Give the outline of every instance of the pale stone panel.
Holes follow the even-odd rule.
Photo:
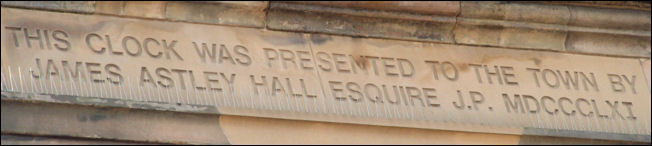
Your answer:
[[[651,60],[649,59],[641,59],[641,64],[645,75],[647,80],[648,89],[651,89],[652,84],[651,81]]]
[[[420,120],[437,123],[461,123],[487,125],[498,127],[523,127],[579,131],[630,134],[639,136],[649,135],[649,130],[645,130],[649,123],[649,93],[645,91],[645,81],[637,59],[605,57],[547,52],[521,51],[484,47],[475,47],[441,44],[394,41],[379,39],[366,39],[313,34],[309,36],[314,53],[318,56],[317,65],[330,66],[330,69],[319,69],[326,97],[333,99],[325,106],[335,105],[333,113],[359,117],[399,119],[407,121]],[[520,96],[525,110],[515,113],[513,106],[514,96]],[[503,73],[513,72],[513,77],[498,76]],[[433,74],[433,62],[437,62],[437,74]],[[609,104],[619,103],[615,110]],[[376,102],[377,97],[381,97],[383,102]],[[625,85],[624,80],[629,81],[631,86]],[[463,101],[459,101],[459,95],[463,97]],[[644,142],[650,139],[637,139]],[[444,61],[450,63],[443,67]],[[398,91],[392,87],[403,88]],[[405,63],[398,60],[410,60]],[[602,118],[596,118],[599,112]],[[364,66],[362,70],[356,66]],[[428,98],[426,94],[434,96]]]
[[[394,127],[362,125],[322,122],[290,120],[263,118],[232,116],[220,116],[220,122],[231,143],[236,145],[247,144],[333,144],[337,145],[356,144],[379,144],[383,145],[388,144],[424,144],[428,145],[435,144],[505,144],[509,145],[518,144],[519,136],[515,135],[493,134],[481,133],[461,132]]]

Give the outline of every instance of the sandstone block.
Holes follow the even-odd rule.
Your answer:
[[[461,2],[461,12],[459,17],[466,18],[484,19],[509,21],[528,22],[534,23],[555,24],[566,24],[570,17],[570,12],[566,6],[544,5],[501,2],[481,2]]]
[[[253,27],[264,28],[265,14],[264,10],[267,6],[266,2],[251,2],[245,3],[239,2],[214,2],[210,3],[206,2],[169,2],[167,6],[167,10],[166,14],[169,19],[178,21],[193,22],[213,24],[218,24],[240,26]]]
[[[467,19],[459,19],[458,23],[454,30],[456,43],[464,44],[496,46],[533,49],[552,50],[561,51],[565,48],[564,44],[567,32],[562,30],[552,30],[514,26],[515,24],[509,24],[512,22],[504,22],[492,23],[487,20]]]
[[[644,73],[647,80],[647,84],[649,89],[652,90],[651,88],[652,86],[651,78],[652,80],[651,73],[651,59],[647,58],[649,59],[641,59],[641,64],[643,68]]]
[[[2,145],[91,145],[96,144],[117,145],[138,144],[142,144],[144,143],[128,142],[117,141],[97,139],[78,138],[56,137],[37,136],[25,135],[3,134],[2,135]]]
[[[565,45],[568,52],[573,52],[584,53],[597,54],[614,55],[621,56],[644,57],[650,57],[651,50],[650,45],[650,37],[625,35],[610,34],[602,33],[580,32],[569,32],[567,41]]]
[[[17,102],[2,100],[2,132],[6,132],[36,135],[45,135],[77,137],[124,140],[150,142],[201,144],[229,144],[219,125],[218,115],[209,115],[181,113],[139,110],[115,108],[101,108],[58,104]]]
[[[277,8],[272,2],[272,7],[268,15],[268,28],[278,30],[315,32],[354,36],[387,38],[413,40],[441,42],[453,42],[453,37],[451,31],[454,25],[453,20],[449,21],[436,21],[410,20],[390,18],[347,15],[329,13],[325,12],[320,12],[297,10],[292,10]]]
[[[564,6],[551,6],[531,4],[510,3],[502,2],[462,2],[461,12],[457,24],[454,31],[456,43],[467,44],[484,45],[521,48],[552,50],[564,51],[564,44],[566,33],[562,25],[568,22],[570,15],[568,9]]]
[[[630,30],[634,30],[647,31],[647,36],[650,36],[649,32],[651,23],[651,16],[650,11],[631,10],[621,9],[594,8],[588,7],[581,7],[573,6],[569,7],[572,15],[568,25],[575,26],[579,26],[595,28],[609,29]]]
[[[62,11],[74,12],[85,13],[91,13],[95,11],[95,1],[3,1],[0,3],[4,6],[18,7],[25,8],[29,8],[49,10]]]
[[[165,17],[165,12],[166,6],[168,2],[162,1],[129,1],[131,2],[126,2],[124,10],[124,15],[137,17],[141,17],[159,19],[164,19]]]
[[[96,13],[105,14],[120,15],[124,14],[125,1],[97,1],[96,4]]]
[[[460,2],[446,1],[380,1],[335,1],[331,2],[325,1],[293,1],[285,3],[292,3],[314,5],[321,5],[326,6],[347,8],[379,10],[390,11],[404,12],[424,14],[432,15],[447,16],[456,16],[459,12],[460,8]]]

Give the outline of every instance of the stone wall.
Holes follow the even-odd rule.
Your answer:
[[[428,2],[275,2],[262,1],[240,2],[153,2],[67,1],[54,2],[34,1],[28,2],[2,1],[2,11],[35,11],[71,15],[98,16],[146,20],[156,22],[172,22],[241,29],[245,32],[252,30],[267,32],[287,32],[300,35],[317,34],[366,39],[394,41],[408,44],[413,42],[468,47],[488,47],[511,50],[526,50],[531,53],[571,54],[581,56],[598,56],[610,59],[636,60],[641,65],[631,68],[632,72],[644,73],[648,89],[646,94],[650,95],[651,19],[649,2],[448,2],[444,1]],[[584,135],[567,137],[557,134],[515,132],[511,134],[459,131],[449,129],[396,127],[350,122],[339,123],[335,120],[297,120],[293,118],[272,118],[268,116],[240,115],[211,106],[200,105],[155,103],[120,99],[104,99],[46,94],[22,93],[3,89],[2,96],[2,144],[128,144],[139,143],[162,144],[646,144],[650,143],[650,134],[617,136],[571,132],[571,135]],[[3,50],[6,44],[3,39]]]

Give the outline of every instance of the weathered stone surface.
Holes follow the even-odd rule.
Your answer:
[[[272,3],[271,8],[268,14],[268,22],[267,27],[276,30],[303,31],[355,36],[388,38],[414,40],[442,42],[453,42],[453,37],[451,32],[454,25],[454,20],[435,21],[411,20],[391,18],[345,15],[323,12],[284,9],[283,7],[288,7],[287,4],[279,3]],[[316,9],[332,9],[334,8],[321,7]],[[307,7],[315,7],[313,6],[304,6]]]
[[[609,8],[626,9],[643,10],[650,11],[651,6],[650,2],[644,1],[525,1],[528,3],[538,3],[547,4],[568,5],[578,6],[593,7]]]
[[[166,10],[166,6],[168,2],[164,1],[128,1],[130,2],[126,2],[124,10],[124,15],[138,17],[152,18],[159,19],[165,19]]]
[[[641,63],[645,76],[647,80],[648,89],[651,90],[652,85],[651,78],[652,80],[651,73],[651,59],[647,58],[649,59],[641,59]]]
[[[650,13],[645,11],[616,9],[595,8],[557,5],[548,5],[529,3],[495,2],[462,2],[461,11],[457,25],[454,30],[456,43],[535,49],[541,49],[587,53],[592,54],[600,54],[624,56],[649,57],[650,29]]]
[[[216,107],[208,105],[178,104],[179,103],[162,103],[150,102],[136,101],[140,99],[110,98],[105,98],[89,97],[82,95],[59,95],[64,93],[56,94],[31,93],[19,92],[3,92],[9,89],[3,89],[2,96],[3,100],[21,101],[25,102],[29,101],[34,102],[39,102],[63,104],[69,104],[90,106],[105,107],[123,108],[147,110],[182,112],[190,113],[211,114],[220,114]],[[29,91],[33,93],[37,91]]]
[[[423,144],[431,145],[434,144],[449,144],[458,145],[481,144],[485,145],[498,144],[512,145],[521,144],[581,144],[647,144],[642,142],[615,141],[605,140],[558,137],[523,135],[510,135],[487,133],[480,133],[422,129],[378,126],[336,123],[313,121],[287,120],[281,119],[264,118],[233,116],[225,115],[227,116],[220,116],[220,123],[232,144],[328,144],[396,144],[400,145]]]
[[[95,11],[95,1],[3,1],[1,2],[2,6],[6,6],[26,8],[43,9],[48,10],[65,11],[74,12],[91,13]]]
[[[467,44],[497,46],[536,49],[555,50],[560,51],[564,50],[564,44],[566,35],[566,31],[558,24],[566,24],[570,16],[568,9],[563,6],[550,6],[531,4],[525,4],[498,2],[461,2],[462,8],[457,24],[454,31],[456,43]]]
[[[415,13],[434,15],[449,16],[455,16],[459,13],[460,9],[460,2],[446,1],[384,1],[330,1],[290,1],[282,3],[291,3],[314,5],[320,5],[336,7],[351,8],[360,9],[383,10],[402,12]],[[271,2],[274,3],[280,3],[282,2]]]
[[[21,134],[63,136],[107,139],[130,140],[137,141],[161,143],[218,144],[228,144],[228,140],[223,133],[219,125],[218,115],[205,115],[181,113],[149,111],[129,109],[86,107],[82,106],[40,103],[17,102],[2,100],[2,131]]]
[[[484,45],[517,48],[552,50],[561,51],[565,49],[564,44],[566,40],[566,31],[560,30],[548,30],[537,28],[528,28],[516,26],[505,22],[492,23],[490,20],[466,19],[458,19],[458,22],[454,30],[455,38],[455,42],[461,44]]]
[[[650,37],[637,36],[625,35],[618,35],[601,33],[579,32],[568,32],[568,37],[566,41],[566,47],[567,51],[572,52],[584,53],[597,54],[614,55],[623,56],[646,57],[651,57],[651,47],[650,45],[651,41]]]
[[[543,5],[503,2],[498,2],[480,1],[474,2],[470,1],[461,2],[461,12],[459,17],[466,18],[486,19],[497,20],[516,21],[536,23],[555,24],[567,24],[570,18],[570,12],[566,6]]]
[[[517,144],[519,139],[517,135],[492,134],[484,133],[458,132],[453,131],[433,130],[409,128],[348,124],[324,122],[303,121],[263,118],[232,116],[220,116],[220,123],[228,136],[232,144],[240,145],[255,144],[288,144],[292,145],[297,144],[333,144],[337,145],[358,144],[398,144],[400,145],[439,144]]]
[[[602,140],[598,139],[587,139],[573,138],[559,137],[539,136],[535,136],[523,135],[525,136],[520,136],[519,145],[645,145],[650,143],[641,142],[621,141]]]
[[[126,2],[124,1],[97,1],[96,4],[96,9],[95,13],[106,14],[116,15],[120,15],[124,14],[124,9]]]
[[[583,55],[545,51],[521,50],[363,38],[313,34],[302,34],[255,29],[101,16],[95,16],[2,8],[2,53],[3,76],[13,80],[3,80],[3,90],[117,99],[159,103],[213,105],[224,114],[348,123],[508,134],[523,134],[523,128],[558,129],[609,134],[649,135],[650,131],[642,127],[649,125],[650,93],[645,91],[645,79],[638,59]],[[70,64],[79,61],[80,75],[73,76]],[[616,102],[620,103],[614,110],[610,107]],[[618,111],[623,116],[613,115],[612,111]],[[590,116],[589,111],[602,116]],[[54,66],[61,70],[55,73]]]
[[[571,6],[570,9],[571,14],[571,18],[568,25],[577,26],[581,26],[594,28],[613,29],[634,30],[643,31],[647,31],[647,35],[648,39],[650,36],[651,16],[650,11],[629,10],[621,9],[609,9],[601,8],[579,7]]]
[[[567,100],[558,97],[569,98],[575,104],[577,100],[593,100],[597,103],[605,103],[614,101],[637,103],[640,111],[638,118],[647,119],[649,93],[645,92],[644,80],[636,78],[635,89],[624,92],[618,85],[611,85],[611,81],[618,82],[610,75],[626,75],[629,80],[644,75],[637,69],[638,59],[626,59],[545,52],[502,50],[485,47],[473,47],[428,43],[420,43],[343,37],[324,35],[311,35],[311,46],[314,52],[328,54],[344,54],[345,61],[340,65],[342,69],[320,70],[323,86],[326,91],[326,97],[332,97],[340,100],[326,101],[326,105],[339,105],[342,109],[331,112],[358,117],[395,116],[399,119],[423,119],[427,121],[453,122],[476,121],[485,125],[497,125],[508,126],[516,124],[525,127],[534,127],[553,129],[569,126],[568,130],[599,131],[610,133],[622,133],[647,135],[648,131],[623,127],[623,125],[632,125],[645,126],[645,120],[594,119],[585,115],[565,116],[534,112],[540,114],[518,114],[510,113],[504,99],[515,94],[537,98],[544,96],[553,97],[557,101]],[[374,102],[375,90],[366,90],[368,83],[378,87],[385,85],[389,88],[395,85],[412,88],[411,94],[423,96],[427,93],[419,89],[426,88],[436,89],[437,99],[412,99],[411,96],[400,99],[400,105],[391,104],[392,92],[383,94],[384,103]],[[479,107],[478,113],[466,112],[455,110],[455,102],[460,103],[455,97],[464,94],[465,90],[477,91],[482,93],[484,99],[482,104],[492,107]],[[509,85],[505,82],[498,82],[492,77],[493,83],[488,83],[486,75],[478,65],[487,65],[491,69],[483,71],[495,72],[499,66],[513,67],[518,85]],[[551,74],[569,79],[562,74],[566,72],[595,76],[597,86],[590,87],[582,81],[576,80],[581,87],[566,86],[560,79],[556,84]],[[408,69],[404,72],[412,75],[403,76],[403,69],[411,67],[395,67],[391,69],[375,66],[385,62],[377,57],[385,57],[389,60],[408,59],[414,66],[412,70]],[[426,61],[450,62],[458,67],[446,69],[450,77],[445,78],[441,73],[423,72],[423,70],[434,69]],[[549,70],[543,78],[535,77],[531,69]],[[412,113],[407,115],[387,113],[387,109],[394,111]],[[366,72],[357,68],[357,74],[353,71],[356,67],[352,64],[367,67]],[[603,114],[609,108],[597,106]],[[603,97],[609,97],[609,101],[597,101]],[[391,61],[390,66],[400,65],[395,61]],[[363,98],[355,91],[359,87]],[[443,103],[438,106],[431,106],[430,103]],[[597,130],[601,127],[612,127],[608,129]],[[472,106],[467,106],[462,109],[472,109]],[[333,90],[340,88],[346,89],[342,91]],[[359,55],[368,56],[374,57],[359,57]],[[349,55],[353,56],[353,60],[349,59]],[[401,52],[387,53],[398,50]]]
[[[95,145],[99,144],[104,145],[116,145],[139,144],[146,144],[148,143],[126,142],[109,140],[95,139],[82,139],[78,138],[58,137],[33,136],[29,135],[22,135],[6,134],[2,133],[2,145]]]
[[[265,24],[265,12],[264,10],[267,6],[267,2],[250,2],[246,3],[238,2],[230,2],[226,3],[222,2],[215,2],[211,3],[207,2],[169,2],[167,6],[167,10],[166,14],[169,19],[179,21],[194,22],[214,24],[218,24],[262,28]]]

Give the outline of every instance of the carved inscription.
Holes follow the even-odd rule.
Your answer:
[[[154,102],[215,105],[247,108],[394,118],[402,119],[499,125],[512,122],[523,127],[553,128],[557,125],[578,126],[575,130],[604,131],[627,133],[648,133],[623,124],[621,129],[607,129],[605,124],[631,123],[636,126],[649,125],[650,98],[640,71],[627,66],[638,65],[636,60],[542,52],[420,43],[397,41],[377,40],[319,35],[301,35],[279,32],[265,32],[253,29],[149,21],[143,22],[122,18],[106,17],[111,24],[105,24],[100,20],[74,15],[87,22],[72,24],[55,21],[53,16],[72,17],[65,14],[39,12],[37,16],[11,16],[18,11],[2,9],[2,43],[3,91],[14,91],[69,94],[103,98],[121,98]],[[618,69],[602,68],[601,65]],[[477,120],[483,116],[490,119]],[[570,122],[557,122],[566,119]]]

